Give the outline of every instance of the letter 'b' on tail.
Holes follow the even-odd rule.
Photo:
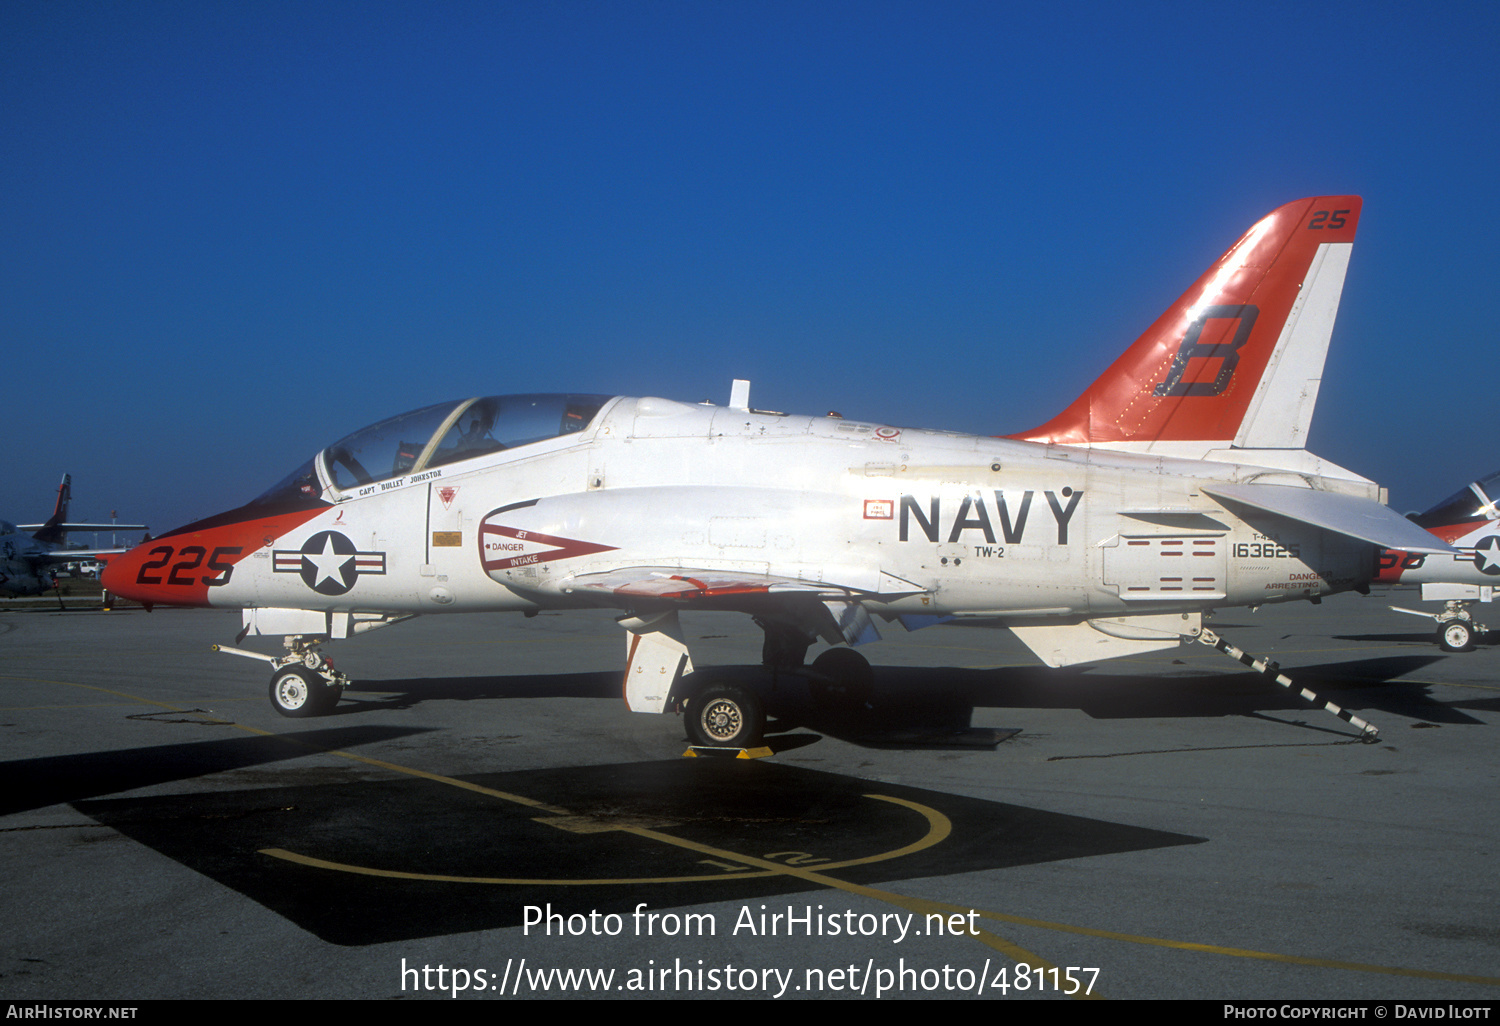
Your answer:
[[[1010,437],[1029,441],[1187,454],[1184,448],[1304,448],[1361,208],[1359,196],[1307,198],[1283,205],[1257,223],[1181,296],[1115,363],[1063,412],[1037,429]]]

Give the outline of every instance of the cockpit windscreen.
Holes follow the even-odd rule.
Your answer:
[[[339,440],[252,501],[251,505],[316,502],[323,492],[316,467],[320,459],[336,487],[342,491],[584,430],[611,396],[586,394],[524,394],[473,398],[436,404],[383,420]]]
[[[348,436],[323,451],[324,464],[336,487],[345,490],[584,430],[610,396],[579,394],[530,394],[474,398],[434,405],[387,419]]]

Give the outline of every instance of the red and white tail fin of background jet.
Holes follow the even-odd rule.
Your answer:
[[[1304,449],[1361,207],[1359,196],[1305,198],[1280,207],[1254,225],[1072,404],[1056,417],[1034,430],[1009,436],[1021,440],[1201,458],[1218,449]]]
[[[58,494],[53,513],[46,522],[38,527],[33,536],[36,541],[51,545],[62,545],[66,539],[68,512],[71,496],[71,476],[65,473],[58,490]]]

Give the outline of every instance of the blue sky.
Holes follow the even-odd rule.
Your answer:
[[[132,3],[9,0],[0,7],[0,324],[7,434],[0,517],[40,519],[64,470],[74,474],[75,516],[140,518],[159,531],[248,500],[334,438],[403,410],[462,395],[567,390],[727,401],[732,377],[750,377],[757,407],[992,434],[1030,429],[1063,408],[1254,220],[1292,198],[1359,193],[1366,202],[1309,447],[1389,487],[1398,510],[1424,507],[1500,465],[1493,300],[1500,269],[1496,186],[1500,171],[1500,7],[1492,4],[1063,4],[826,2]]]

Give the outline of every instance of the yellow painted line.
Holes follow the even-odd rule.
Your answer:
[[[60,705],[6,706],[0,706],[0,711],[9,712],[104,708],[118,708],[135,703],[131,702],[107,702],[87,703],[81,702],[72,704]]]
[[[279,848],[261,849],[261,854],[318,868],[362,875],[433,882],[487,885],[538,885],[583,886],[689,883],[760,878],[777,875],[778,871],[765,869],[747,872],[722,872],[717,874],[667,877],[609,878],[584,879],[476,877],[379,869],[321,859]],[[929,829],[922,838],[901,848],[859,858],[819,864],[819,870],[825,871],[875,863],[903,857],[931,847],[946,839],[952,832],[951,820],[935,809],[899,798],[870,794],[865,797],[901,805],[918,812],[927,819]],[[624,825],[612,829],[622,832],[637,832]],[[734,861],[746,861],[737,855]]]
[[[131,698],[121,702],[82,702],[66,704],[15,706],[0,705],[0,711],[30,711],[105,708],[119,708],[124,705],[135,704],[143,700]],[[264,698],[226,699],[218,697],[209,698],[205,697],[199,700],[205,703],[210,702],[218,703],[231,702],[263,702]],[[189,711],[174,708],[170,711],[183,712]]]
[[[314,868],[350,874],[392,879],[472,885],[579,886],[602,885],[634,885],[707,882],[717,880],[732,880],[772,876],[770,872],[672,877],[611,878],[589,879],[477,877],[383,869],[333,861],[306,855],[280,848],[259,849],[259,854]]]
[[[1236,957],[1354,971],[1500,986],[1500,979],[1273,953],[1135,935],[1028,918],[990,911],[973,910],[986,919],[1104,939]],[[900,895],[843,881],[816,871],[750,857],[640,827],[624,827],[624,831],[722,859],[763,868],[767,874],[790,875],[826,887],[873,898],[922,915],[971,911],[961,906]],[[982,930],[976,939],[1017,962],[1048,969],[1056,967],[997,934]],[[332,753],[441,782],[450,782],[472,790],[489,791],[464,782],[347,753]],[[293,856],[292,860],[312,865],[318,862],[288,853],[276,857]],[[278,735],[243,727],[272,737]],[[276,854],[278,850],[267,849],[264,854]],[[508,797],[500,792],[492,792],[498,797]],[[729,874],[712,879],[730,879]],[[1099,998],[1099,993],[1086,997]],[[336,868],[332,863],[324,868]]]
[[[829,888],[856,894],[893,905],[921,915],[941,911],[938,903],[847,882],[821,872],[740,854],[642,827],[624,826],[621,831],[669,845],[695,851],[715,858],[757,867],[769,875],[788,875]],[[549,808],[540,802],[455,779],[342,751],[327,753],[458,787],[562,815],[569,815],[568,811]],[[1057,969],[1054,965],[1004,938],[980,929],[974,936],[982,943],[1019,963],[1043,969]],[[261,854],[328,869],[346,869],[341,865],[313,859],[281,849],[263,849]],[[350,867],[346,870],[376,876],[395,876],[396,872]],[[926,807],[887,796],[871,796],[923,811]],[[932,810],[944,824],[939,841],[951,832],[951,821]],[[256,728],[240,727],[267,736],[279,736]],[[1098,999],[1102,996],[1078,994],[1078,998]],[[429,876],[406,876],[402,878],[435,879]],[[710,879],[727,879],[728,873]],[[640,882],[661,882],[655,879]]]
[[[30,677],[0,675],[0,679],[12,680],[61,685],[95,691],[126,699],[132,702],[156,706],[179,713],[189,714],[192,710],[186,710],[172,704],[146,699],[138,696],[101,687],[72,682]]]
[[[1292,955],[1166,939],[1077,926],[982,910],[976,910],[981,917],[1007,923],[1117,941],[1234,957],[1301,965],[1427,979],[1471,983],[1490,986],[1500,986],[1500,978],[1405,968]],[[970,910],[961,906],[942,905],[951,912],[966,912]]]
[[[801,879],[814,884],[855,894],[893,905],[923,916],[944,912],[949,908],[939,903],[843,881],[819,871],[757,859],[643,828],[627,828],[628,832],[705,854],[715,858],[735,860]],[[1025,963],[1033,968],[1052,969],[1058,968],[1007,939],[984,929],[970,934],[982,943],[1018,963]],[[1101,994],[1080,994],[1072,996],[1081,999],[1101,999]]]
[[[1500,986],[1500,978],[1441,972],[1299,956],[1150,937],[1060,923],[983,910],[972,910],[982,917],[1000,922],[1123,942],[1250,959],[1397,976]],[[846,882],[813,870],[750,857],[640,827],[622,827],[623,831],[715,857],[759,867],[767,874],[788,875],[829,888],[857,894],[894,905],[921,915],[967,913],[972,909],[946,903],[910,897]],[[283,740],[317,753],[328,754],[457,787],[561,815],[571,815],[568,810],[558,809],[534,800],[433,773],[339,750],[320,749],[293,738],[239,723],[225,724],[252,734]],[[1057,967],[996,934],[981,930],[976,939],[1018,962],[1049,970]],[[191,710],[96,686],[39,678],[0,675],[0,679],[20,680],[63,685],[99,691],[191,716]],[[338,864],[325,863],[278,849],[265,849],[264,854],[336,869]],[[868,795],[916,808],[924,808],[889,796]],[[839,863],[822,869],[841,868],[852,863]],[[1098,998],[1102,995],[1080,995],[1075,998]],[[730,879],[728,873],[711,879]],[[369,875],[387,875],[379,871],[371,871]]]
[[[647,839],[701,853],[714,858],[758,867],[767,875],[788,875],[825,887],[881,901],[920,915],[935,914],[945,909],[938,903],[852,883],[829,876],[823,871],[857,863],[844,863],[812,870],[729,851],[643,827],[625,826],[620,830]],[[316,867],[361,873],[365,875],[430,880],[446,878],[353,867],[314,859],[281,849],[262,849],[262,854]],[[1010,941],[986,930],[979,930],[970,936],[1015,961],[1046,970],[1058,967]],[[509,800],[518,800],[519,796],[510,795],[421,771],[339,752],[334,753],[436,781],[448,782]],[[870,796],[923,811],[926,807],[887,796]],[[951,831],[951,821],[932,810],[945,826],[939,841]],[[1074,997],[1096,999],[1102,995],[1079,995]],[[521,799],[522,804],[541,805],[529,799]],[[663,882],[659,877],[637,882]],[[730,873],[709,879],[730,879]],[[482,882],[470,879],[460,882]],[[906,846],[913,851],[920,847]],[[938,831],[930,831],[929,838]]]

